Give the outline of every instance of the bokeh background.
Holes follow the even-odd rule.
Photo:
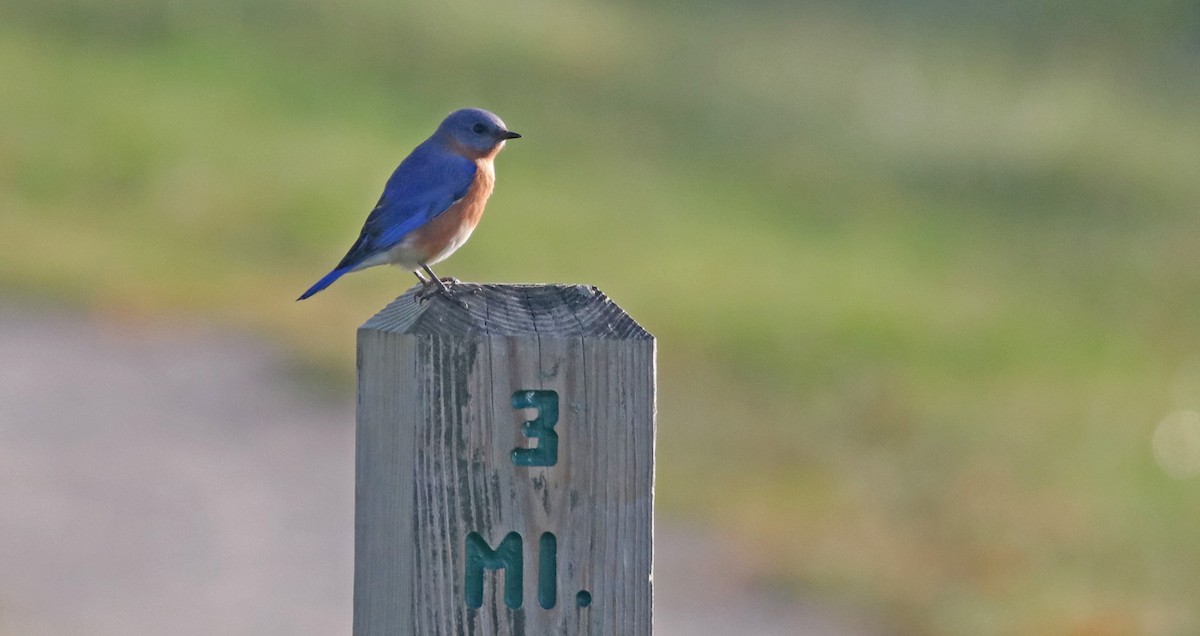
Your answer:
[[[382,268],[356,274],[303,304],[292,300],[343,255],[395,164],[453,107],[488,107],[525,135],[498,158],[498,187],[480,230],[439,272],[475,282],[586,282],[599,286],[660,338],[660,416],[657,503],[662,523],[702,531],[733,548],[750,591],[778,603],[837,608],[883,634],[1200,634],[1200,57],[1200,3],[1188,0],[716,2],[518,0],[510,3],[280,0],[6,0],[0,7],[0,300],[10,324],[45,324],[53,316],[118,330],[130,348],[182,326],[261,343],[284,361],[274,367],[318,409],[352,395],[354,328],[410,284],[411,276]],[[3,364],[12,383],[40,352],[32,346]],[[231,633],[258,633],[215,607]],[[66,329],[86,349],[91,326]]]

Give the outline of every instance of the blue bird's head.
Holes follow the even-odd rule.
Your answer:
[[[433,139],[448,144],[468,157],[477,158],[494,156],[503,147],[506,140],[520,138],[520,134],[510,131],[499,117],[485,109],[467,108],[454,111],[445,118],[433,135]]]

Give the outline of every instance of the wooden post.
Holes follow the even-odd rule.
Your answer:
[[[358,333],[358,423],[357,427],[354,636],[511,635],[641,636],[651,633],[652,534],[655,416],[655,340],[596,288],[578,286],[457,285],[455,291],[469,304],[466,310],[438,296],[420,303],[410,290],[362,326]]]

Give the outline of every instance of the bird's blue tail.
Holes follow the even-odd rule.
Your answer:
[[[353,269],[352,267],[344,267],[332,270],[314,284],[297,299],[298,301],[306,299],[327,287],[343,275]]]

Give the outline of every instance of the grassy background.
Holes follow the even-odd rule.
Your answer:
[[[1194,477],[1200,425],[1168,425],[1160,463],[1151,442],[1159,422],[1187,422],[1200,403],[1200,43],[1200,3],[1008,2],[701,3],[522,0],[505,6],[456,0],[409,7],[380,1],[252,0],[189,3],[152,0],[10,0],[0,6],[0,291],[11,298],[48,297],[121,320],[182,320],[258,330],[294,352],[298,378],[341,394],[350,389],[353,329],[411,281],[383,268],[351,276],[304,304],[291,301],[343,254],[396,162],[451,108],[474,104],[495,110],[527,138],[511,144],[498,162],[499,183],[482,230],[439,271],[467,280],[597,283],[661,338],[659,509],[666,516],[715,526],[739,540],[771,595],[843,603],[905,634],[1192,634],[1200,632],[1200,484]]]

